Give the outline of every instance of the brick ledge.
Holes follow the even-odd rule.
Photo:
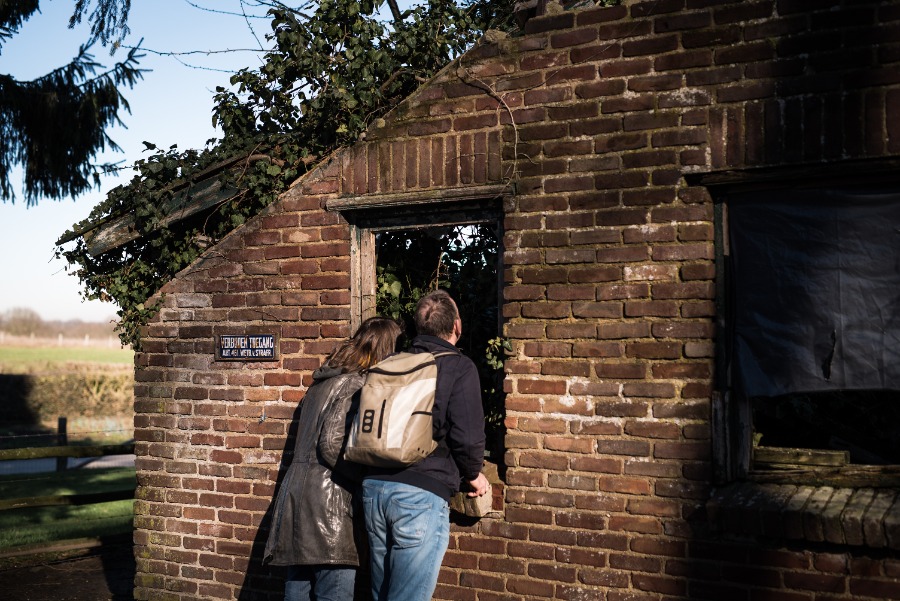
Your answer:
[[[765,484],[753,482],[740,482],[715,489],[707,503],[708,521],[713,530],[730,533],[878,548],[900,549],[900,492],[896,489],[857,488],[837,488],[829,486],[810,486],[783,484]]]

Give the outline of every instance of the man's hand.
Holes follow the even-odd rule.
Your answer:
[[[475,479],[468,482],[473,491],[467,493],[467,497],[476,497],[483,496],[487,492],[489,485],[487,478],[485,477],[483,473],[479,473],[478,477]]]

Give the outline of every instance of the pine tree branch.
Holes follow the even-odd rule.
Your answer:
[[[68,78],[74,73],[83,76],[88,73],[93,76],[89,79],[85,78],[77,84],[77,88],[84,88],[117,74],[122,73],[123,69],[135,74],[135,79],[141,79],[146,69],[137,69],[136,65],[144,55],[135,53],[140,50],[145,50],[139,46],[130,47],[130,53],[125,60],[118,62],[112,67],[102,73],[94,75],[96,68],[104,66],[99,63],[93,61],[93,56],[87,52],[90,46],[80,46],[78,55],[69,63],[55,69],[40,77],[26,81],[17,80],[8,76],[3,76],[18,85],[23,86],[33,85],[38,86],[45,82],[51,81],[55,78]],[[118,75],[114,80],[118,84],[128,82],[120,80]]]

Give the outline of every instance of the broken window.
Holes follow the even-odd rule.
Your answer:
[[[853,465],[900,465],[900,190],[896,187],[797,187],[719,194],[719,280],[720,354],[717,372],[719,396],[714,404],[714,421],[726,435],[728,448],[718,450],[729,477],[789,469],[830,470],[834,473]]]

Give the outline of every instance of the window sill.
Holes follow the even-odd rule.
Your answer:
[[[898,489],[865,487],[860,488],[749,482],[739,482],[716,489],[707,503],[708,522],[713,530],[728,533],[876,548],[900,549],[900,499]]]

